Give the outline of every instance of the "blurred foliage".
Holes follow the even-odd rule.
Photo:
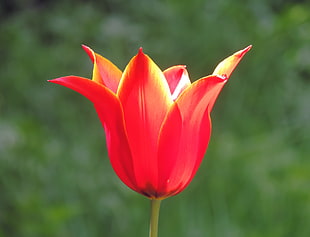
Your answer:
[[[81,96],[65,88],[47,83],[47,79],[73,74],[87,77],[91,76],[92,66],[87,56],[79,47],[83,43],[88,45],[123,69],[140,46],[164,69],[172,65],[186,64],[193,80],[211,73],[218,62],[232,53],[252,43],[253,48],[240,64],[220,96],[213,112],[213,132],[206,158],[191,185],[182,193],[163,202],[160,219],[160,236],[264,237],[310,236],[310,159],[310,108],[310,6],[308,1],[268,0],[231,1],[181,0],[149,1],[103,0],[97,3],[86,1],[1,0],[0,5],[0,186],[0,237],[47,237],[148,236],[149,201],[122,185],[110,166],[105,150],[103,129],[90,102]]]

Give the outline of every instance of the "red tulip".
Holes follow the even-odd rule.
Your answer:
[[[219,93],[234,69],[245,54],[250,50],[251,46],[239,51],[222,61],[216,68],[212,75],[204,77],[191,84],[186,68],[182,65],[171,67],[162,72],[156,64],[140,49],[137,55],[133,57],[122,73],[115,65],[86,46],[82,46],[94,63],[92,80],[85,78],[74,76],[61,77],[50,81],[75,90],[89,99],[94,105],[105,131],[109,158],[116,173],[127,186],[139,193],[153,199],[163,199],[178,194],[190,183],[202,161],[209,142],[211,131],[211,124],[210,113]]]

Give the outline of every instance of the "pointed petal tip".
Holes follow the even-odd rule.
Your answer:
[[[50,79],[46,81],[49,82],[58,84],[59,82],[60,80],[61,82],[62,77],[58,77],[60,78]]]
[[[95,58],[94,51],[89,47],[83,44],[81,46],[86,53],[87,53],[89,57],[92,61],[94,63]]]
[[[56,83],[56,84],[63,83],[61,82],[68,80],[68,79],[77,78],[81,78],[77,76],[69,75],[71,76],[67,76],[51,79],[47,80],[47,82]],[[86,79],[85,77],[84,79]]]
[[[252,47],[252,45],[250,45],[248,46],[242,50],[238,51],[236,54],[240,56],[238,57],[243,57]]]
[[[245,53],[249,51],[252,47],[252,45],[247,46],[244,50],[243,48],[243,50]]]
[[[49,82],[53,83],[57,82],[59,78],[54,78],[56,79],[48,79],[47,82]]]
[[[141,58],[148,57],[143,51],[143,47],[139,47],[138,54],[137,52],[136,57]]]
[[[87,45],[83,44],[81,44],[81,46],[84,50],[84,48],[89,48]]]
[[[252,45],[250,45],[245,48],[236,52],[232,55],[226,58],[218,64],[213,73],[211,74],[216,75],[224,75],[228,78],[229,78],[231,74],[239,63],[243,57],[252,47]]]

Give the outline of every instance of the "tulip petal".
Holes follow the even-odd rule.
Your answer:
[[[157,169],[157,145],[160,128],[168,110],[173,101],[172,100],[168,85],[162,72],[154,62],[146,55],[140,49],[139,53],[130,61],[123,74],[120,84],[119,89],[117,93],[123,107],[128,139],[134,160],[134,167],[138,186],[143,189],[146,195],[152,197],[157,185],[157,178],[158,174]]]
[[[163,125],[160,136],[158,157],[159,161],[159,173],[161,174],[159,182],[159,190],[170,195],[174,195],[184,189],[194,176],[203,158],[209,142],[211,131],[211,123],[209,106],[218,95],[226,80],[217,76],[209,76],[195,82],[180,95],[171,108]]]
[[[96,53],[90,48],[84,45],[82,45],[82,47],[88,55],[94,64],[92,80],[100,84],[102,84],[109,88],[109,89],[115,93],[116,93],[122,74],[122,71],[115,66],[112,62],[107,59]]]
[[[179,66],[174,66],[167,69],[163,72],[165,76],[169,86],[171,94],[172,94],[172,99],[175,100],[183,90],[185,90],[191,83],[188,73],[186,69],[186,66],[182,65],[177,65]]]
[[[106,135],[106,139],[110,161],[116,173],[123,182],[129,187],[136,191],[136,184],[133,171],[132,158],[124,125],[122,108],[118,99],[109,89],[97,83],[86,78],[71,76],[63,77],[52,80],[50,82],[62,85],[71,89],[81,94],[89,99],[94,105],[97,111],[99,117],[105,129]]]
[[[243,57],[252,47],[251,45],[244,49],[237,52],[225,59],[221,62],[218,65],[215,69],[213,73],[213,75],[216,75],[225,76],[228,78],[229,78],[231,74],[240,61]]]

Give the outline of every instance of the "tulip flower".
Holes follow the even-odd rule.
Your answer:
[[[92,80],[76,76],[62,77],[49,81],[67,87],[83,95],[93,103],[105,131],[108,154],[110,161],[115,172],[124,184],[135,191],[153,200],[152,208],[159,209],[160,200],[178,194],[186,188],[195,175],[202,161],[210,139],[211,131],[211,123],[210,114],[217,97],[233,71],[244,55],[250,50],[251,46],[239,51],[222,61],[216,68],[212,75],[207,76],[191,83],[186,67],[181,65],[171,67],[163,71],[140,49],[137,55],[133,57],[123,72],[107,59],[96,53],[88,47],[83,45],[84,49],[94,64]],[[152,225],[156,225],[156,219]]]

